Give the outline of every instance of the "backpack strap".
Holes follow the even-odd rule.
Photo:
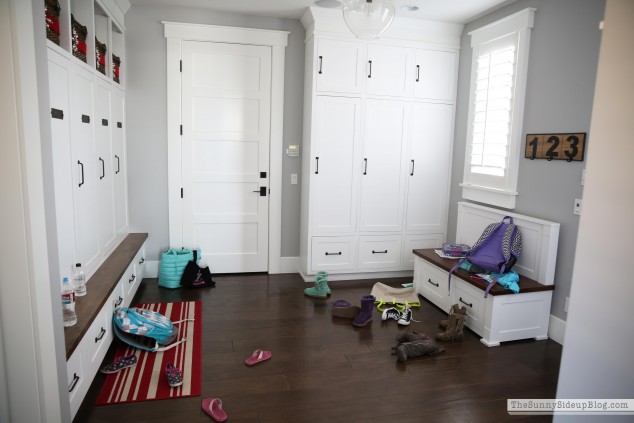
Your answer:
[[[458,269],[461,264],[465,261],[466,261],[466,258],[463,258],[458,261],[458,263],[449,271],[448,276],[448,289],[450,292],[450,284],[452,273],[457,269]]]

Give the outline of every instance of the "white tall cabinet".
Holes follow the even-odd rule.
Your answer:
[[[322,269],[331,273],[354,274],[412,272],[414,264],[413,249],[438,247],[445,241],[447,209],[451,164],[459,40],[462,25],[432,23],[432,31],[399,18],[379,41],[367,41],[355,39],[347,29],[340,14],[329,10],[310,7],[301,19],[306,29],[304,130],[302,160],[302,208],[300,246],[300,270],[306,280]]]
[[[54,175],[60,273],[69,277],[74,263],[81,263],[89,277],[108,256],[127,232],[127,198],[125,156],[124,114],[125,96],[123,71],[119,68],[119,82],[115,82],[112,55],[117,55],[125,64],[122,22],[124,17],[113,1],[73,0],[60,1],[60,44],[47,40]],[[71,15],[89,30],[86,39],[87,53],[85,62],[72,54]],[[96,70],[95,36],[107,46],[105,73]]]

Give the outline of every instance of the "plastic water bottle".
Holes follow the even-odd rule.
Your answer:
[[[62,287],[62,294],[63,316],[63,322],[65,327],[69,327],[75,325],[77,322],[77,316],[75,310],[75,293],[73,288],[70,283],[68,278],[64,276]]]
[[[76,264],[73,270],[73,283],[76,296],[85,296],[87,292],[85,276],[81,263],[76,263]]]

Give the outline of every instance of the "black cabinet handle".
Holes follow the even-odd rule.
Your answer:
[[[471,308],[473,307],[472,303],[467,303],[464,301],[463,300],[461,296],[459,299],[459,301],[462,303],[470,307]]]
[[[321,74],[322,74],[322,68],[323,60],[323,56],[319,56],[319,69],[318,73]]]
[[[436,287],[439,287],[439,284],[437,283],[432,282],[431,279],[428,278],[428,281],[426,281]]]
[[[369,65],[369,71],[368,78],[371,78],[372,74],[372,61],[370,60],[368,61]]]
[[[364,158],[364,168],[363,175],[367,175],[367,158]]]
[[[86,115],[82,115],[81,117],[82,123],[90,123],[90,116]]]
[[[420,80],[420,65],[416,65],[417,72],[416,81],[417,82],[421,81]]]
[[[135,282],[133,281],[136,279],[136,275],[133,274],[131,279],[129,279],[129,283]]]
[[[69,388],[69,393],[73,391],[75,388],[77,384],[80,379],[79,376],[78,377],[76,373],[74,373],[73,380]]]
[[[106,333],[106,331],[102,326],[99,336],[95,338],[95,343],[99,342],[105,335]]]
[[[145,258],[144,257],[137,263],[140,265],[144,263],[145,262]]]
[[[319,174],[319,157],[314,158],[316,159],[316,167],[315,174]]]
[[[109,124],[108,119],[102,119],[102,126],[108,126]]]
[[[122,128],[122,122],[117,122],[117,128]]]
[[[115,308],[119,307],[122,303],[123,299],[120,295],[117,301],[114,306]]]
[[[101,161],[102,167],[102,175],[100,176],[100,180],[104,178],[105,176],[105,161],[100,157],[99,156],[99,161]]]
[[[388,250],[380,251],[378,251],[372,250],[372,254],[387,254],[388,252]]]
[[[115,155],[115,157],[117,161],[117,171],[114,173],[118,174],[120,171],[120,157],[117,155]]]
[[[342,252],[333,253],[325,252],[325,255],[327,256],[336,255],[340,255],[338,256],[342,255]]]
[[[80,187],[84,184],[85,180],[84,179],[84,166],[82,162],[78,160],[77,162],[81,167],[81,182],[77,185]]]
[[[411,161],[411,165],[412,164],[410,176],[413,176],[414,175],[415,161],[413,158]]]

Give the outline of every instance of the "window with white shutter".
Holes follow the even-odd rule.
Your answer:
[[[515,208],[515,203],[522,130],[523,111],[530,33],[533,23],[534,9],[529,8],[470,33],[473,51],[472,62],[470,101],[463,184],[463,198],[507,208]]]

